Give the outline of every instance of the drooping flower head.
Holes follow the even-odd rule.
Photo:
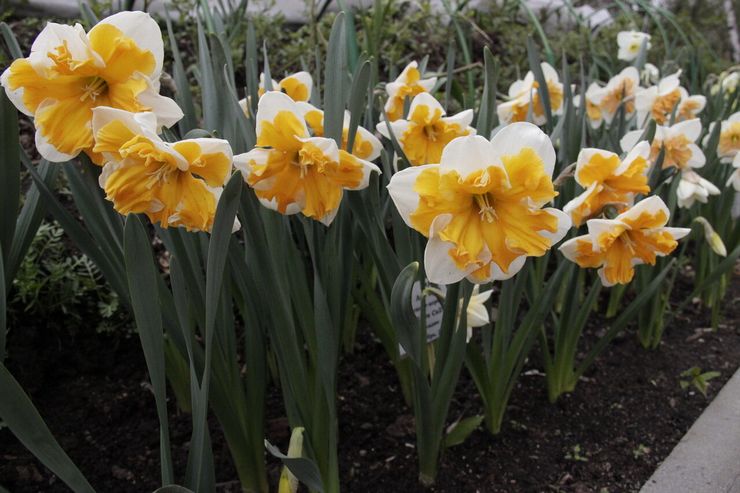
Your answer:
[[[654,164],[663,148],[665,152],[662,168],[676,167],[680,170],[687,170],[691,168],[699,168],[705,165],[706,158],[702,151],[695,143],[702,131],[700,119],[693,119],[675,124],[669,127],[657,125],[655,135],[651,147],[650,159]],[[623,151],[628,151],[634,147],[643,133],[642,129],[626,133],[620,142]]]
[[[413,61],[408,64],[397,78],[392,82],[387,83],[385,87],[388,97],[384,108],[390,122],[403,117],[404,102],[407,97],[411,99],[418,94],[431,91],[434,87],[437,81],[436,76],[422,80],[417,61]]]
[[[546,115],[544,105],[540,97],[538,89],[539,85],[532,71],[529,71],[523,80],[515,81],[509,88],[509,101],[498,105],[497,110],[499,120],[505,124],[512,122],[521,122],[526,121],[531,107],[532,122],[538,125],[543,125],[546,121]],[[546,82],[552,114],[557,115],[562,114],[563,104],[563,86],[554,67],[543,61],[541,68]]]
[[[382,149],[382,144],[374,134],[363,127],[358,126],[356,131],[351,154],[359,158],[369,161],[373,161],[379,157]],[[310,104],[303,102],[298,102],[298,107],[303,112],[304,118],[313,136],[324,137],[324,112]],[[343,123],[342,142],[341,148],[347,150],[351,115],[345,110]]]
[[[717,154],[722,162],[727,163],[733,162],[736,155],[740,153],[740,112],[736,112],[727,119],[720,123],[720,134],[717,149]],[[704,145],[707,145],[715,127],[716,123],[713,122],[709,127],[709,131],[704,140]]]
[[[438,101],[430,93],[422,93],[414,97],[409,110],[408,120],[399,119],[390,123],[391,129],[410,163],[416,165],[439,163],[444,147],[455,138],[476,133],[475,129],[469,126],[473,118],[473,110],[467,110],[446,118],[446,112]],[[377,131],[389,139],[388,123],[382,121],[377,124]]]
[[[307,71],[302,71],[287,76],[278,82],[271,78],[272,90],[285,93],[295,101],[307,102],[311,96],[313,85],[312,77]],[[260,97],[265,94],[265,74],[261,72],[258,93]]]
[[[639,85],[639,73],[635,67],[628,67],[611,79],[606,86],[602,88],[592,82],[586,93],[587,115],[593,127],[598,128],[603,120],[610,125],[620,105],[624,107],[625,116],[628,117],[635,112],[635,95]]]
[[[33,43],[29,57],[15,60],[3,73],[0,80],[9,98],[21,112],[34,118],[36,130],[36,147],[42,156],[53,163],[71,160],[81,152],[91,153],[93,142],[91,123],[94,108],[100,106],[114,107],[133,112],[151,111],[155,117],[157,126],[171,126],[182,117],[182,112],[174,101],[159,94],[163,57],[163,43],[160,29],[155,21],[145,12],[122,12],[103,19],[86,34],[81,25],[69,26],[49,22]],[[100,157],[91,156],[96,162]]]
[[[235,156],[235,165],[242,173],[246,182],[251,186],[262,204],[283,214],[299,213],[328,225],[332,222],[338,210],[344,190],[358,190],[367,187],[371,171],[380,172],[377,166],[340,149],[333,139],[310,136],[303,114],[297,103],[285,94],[274,91],[265,93],[259,101],[256,119],[257,147],[246,153]]]
[[[467,343],[471,340],[473,333],[472,329],[489,325],[491,321],[490,315],[486,303],[490,298],[493,292],[492,289],[480,292],[480,285],[475,284],[466,311],[467,332],[466,337]],[[462,310],[463,300],[460,300],[458,312],[461,313]]]
[[[569,216],[555,208],[542,208],[557,195],[551,179],[556,154],[548,136],[531,123],[515,123],[504,128],[490,141],[480,136],[467,136],[454,139],[444,149],[440,163],[406,168],[392,177],[387,189],[405,223],[429,238],[425,253],[426,275],[431,282],[439,284],[455,283],[465,277],[476,283],[510,278],[520,270],[528,256],[542,256],[565,235],[571,224]]]
[[[669,217],[668,209],[659,196],[652,196],[637,203],[633,207],[612,219],[592,219],[587,222],[588,234],[576,237],[563,243],[559,248],[566,258],[576,263],[583,268],[599,268],[598,273],[604,286],[629,283],[634,278],[634,266],[641,264],[654,265],[657,257],[670,254],[677,247],[677,241],[689,233],[691,229],[666,227]]]
[[[640,52],[642,46],[646,41],[646,49],[650,49],[651,45],[650,41],[651,37],[649,34],[637,31],[623,31],[618,33],[617,37],[618,49],[618,59],[626,61],[632,61],[636,59]]]
[[[131,213],[145,213],[153,223],[159,223],[163,228],[183,226],[190,231],[210,231],[214,221],[217,202],[224,186],[232,172],[232,152],[229,144],[226,140],[208,138],[192,139],[171,143],[163,141],[156,133],[157,123],[156,117],[152,112],[134,113],[108,107],[97,107],[93,110],[92,125],[95,141],[94,152],[102,154],[105,163],[99,181],[106,194],[106,198],[113,203],[115,210],[124,215]]]
[[[584,192],[566,204],[563,210],[571,216],[574,225],[579,226],[588,219],[601,213],[605,206],[610,205],[623,209],[632,204],[636,195],[649,193],[650,189],[648,185],[647,172],[649,168],[648,158],[650,153],[650,143],[643,141],[637,144],[620,162],[619,156],[609,151],[587,148],[580,151],[577,161],[575,179],[578,184],[585,188]]]
[[[686,170],[681,172],[679,184],[677,188],[677,206],[684,208],[691,208],[695,202],[707,203],[709,196],[720,194],[720,190],[710,181],[704,178],[697,173],[691,170]]]

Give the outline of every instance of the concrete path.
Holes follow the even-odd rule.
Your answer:
[[[740,493],[740,370],[738,370],[666,459],[642,488],[640,493]]]

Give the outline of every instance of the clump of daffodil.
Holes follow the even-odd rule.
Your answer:
[[[576,263],[583,268],[598,268],[598,273],[604,286],[629,283],[634,278],[634,266],[641,264],[654,265],[657,257],[670,254],[677,247],[677,241],[689,233],[691,229],[666,227],[669,217],[668,209],[659,196],[652,196],[639,202],[626,211],[612,219],[592,219],[587,222],[588,234],[576,237],[563,243],[559,248],[566,258]]]
[[[163,141],[157,134],[157,118],[152,112],[133,113],[111,107],[95,107],[93,111],[92,126],[95,142],[93,151],[102,155],[104,164],[99,180],[101,186],[119,214],[145,213],[153,223],[158,223],[164,228],[182,226],[191,231],[210,231],[214,221],[217,203],[224,186],[231,174],[232,166],[232,152],[229,144],[226,140],[208,138],[190,139],[172,143]]]
[[[384,109],[389,121],[394,121],[403,117],[404,103],[406,98],[411,99],[418,94],[431,91],[436,84],[438,78],[434,77],[423,79],[421,77],[422,75],[416,61],[413,61],[408,64],[397,78],[392,82],[386,83],[385,88],[388,98],[385,104]]]
[[[618,51],[618,59],[626,61],[632,61],[636,59],[644,43],[647,51],[652,47],[650,41],[651,37],[649,34],[637,31],[623,31],[618,33],[617,37]]]
[[[158,126],[171,126],[182,118],[183,113],[174,101],[159,94],[163,57],[163,42],[159,26],[148,14],[141,12],[122,12],[103,19],[86,34],[81,25],[69,26],[49,22],[35,40],[28,57],[15,60],[3,73],[0,80],[9,98],[20,111],[34,118],[36,130],[36,146],[40,154],[49,161],[60,162],[69,160],[85,151],[98,163],[101,157],[92,154],[93,138],[91,123],[94,108],[100,106],[114,107],[133,112],[151,111]]]
[[[357,157],[369,161],[373,161],[379,157],[382,149],[382,144],[374,134],[363,127],[358,126],[354,137],[353,148],[350,153]],[[324,137],[324,112],[310,104],[303,102],[299,102],[298,107],[303,112],[304,118],[313,136]],[[343,123],[342,142],[341,148],[347,150],[351,115],[345,110]]]
[[[599,149],[582,149],[579,153],[576,166],[575,179],[578,184],[585,188],[584,192],[566,204],[563,210],[571,216],[574,225],[579,226],[586,220],[599,214],[608,204],[623,209],[632,204],[636,195],[641,194],[647,194],[650,190],[648,184],[647,173],[649,166],[650,144],[646,141],[641,141],[621,161],[615,153]]]
[[[721,161],[725,163],[730,163],[740,151],[740,112],[736,112],[727,119],[720,123],[720,134],[717,149],[717,154]],[[715,127],[716,123],[710,124],[708,133],[704,140],[704,145],[707,145],[711,135]]]
[[[680,80],[681,70],[678,71],[660,80],[657,85],[646,88],[641,88],[637,90],[635,98],[638,125],[643,125],[647,120],[648,116],[652,117],[658,124],[662,125],[668,123],[672,114],[676,111],[675,121],[679,122],[693,119],[706,107],[706,98],[701,95],[690,96],[686,89],[680,86]]]
[[[655,163],[662,149],[665,153],[662,168],[675,167],[682,171],[687,171],[692,168],[699,168],[705,165],[706,159],[704,153],[695,143],[702,131],[702,125],[698,118],[674,124],[670,127],[657,125],[655,135],[651,147],[650,159]],[[620,142],[622,149],[627,152],[635,146],[643,133],[643,130],[635,130],[625,134]]]
[[[445,111],[439,102],[429,93],[422,93],[414,97],[410,105],[408,119],[399,119],[392,122],[380,121],[376,128],[381,135],[390,138],[389,126],[409,161],[413,165],[439,163],[444,147],[455,138],[476,133],[475,129],[470,126],[473,118],[473,110],[466,110],[448,118]]]
[[[551,177],[555,161],[555,152],[549,137],[537,127],[529,123],[516,123],[503,128],[490,141],[480,136],[457,137],[443,151],[440,163],[406,168],[393,176],[388,186],[389,193],[401,216],[408,225],[428,238],[424,259],[426,274],[433,284],[451,284],[467,277],[471,282],[480,283],[510,278],[520,270],[528,256],[542,256],[565,235],[571,224],[569,216],[556,208],[542,208],[557,195]]]
[[[265,93],[259,100],[256,120],[257,146],[249,152],[235,156],[234,162],[263,205],[284,214],[294,214],[299,213],[328,225],[332,222],[338,210],[344,190],[357,190],[367,187],[371,172],[380,172],[377,166],[340,149],[333,139],[311,136],[305,122],[303,112],[294,100],[282,93],[274,91]]]
[[[499,120],[505,124],[512,122],[521,122],[526,121],[531,109],[532,122],[538,125],[543,125],[546,121],[545,109],[538,90],[539,85],[532,71],[529,71],[523,80],[518,80],[511,84],[508,93],[509,100],[498,105],[497,110]],[[555,69],[544,61],[541,66],[546,83],[552,115],[561,115],[563,108],[563,86]]]
[[[639,73],[635,67],[627,67],[609,81],[604,88],[595,83],[590,85],[585,95],[587,106],[587,116],[593,128],[598,128],[603,121],[610,125],[621,103],[624,108],[625,116],[628,117],[635,113],[635,105],[634,98],[639,85]]]
[[[309,100],[311,96],[313,85],[313,81],[311,76],[307,71],[302,71],[287,76],[279,81],[271,79],[272,90],[282,92],[286,94],[294,100],[304,102]],[[266,91],[265,85],[265,74],[261,72],[258,90],[258,96],[264,95]]]

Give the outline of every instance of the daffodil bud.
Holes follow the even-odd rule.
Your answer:
[[[302,456],[304,427],[297,427],[292,430],[287,456],[291,458],[298,458]],[[288,468],[284,466],[282,470],[279,482],[279,493],[296,493],[298,489],[299,483],[298,479],[292,474]]]
[[[712,226],[705,218],[700,216],[693,220],[703,226],[705,239],[713,251],[719,256],[726,257],[727,251],[722,239]]]

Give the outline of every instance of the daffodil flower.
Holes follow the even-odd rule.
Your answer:
[[[306,216],[328,225],[332,222],[338,210],[344,190],[357,190],[367,187],[371,172],[380,172],[377,166],[340,149],[333,139],[310,136],[303,114],[297,103],[285,94],[274,91],[265,93],[259,101],[256,119],[257,147],[246,153],[235,156],[235,167],[241,171],[245,180],[253,189],[263,205],[284,214],[302,213]]]
[[[351,154],[359,158],[369,161],[373,161],[379,157],[382,149],[382,144],[374,134],[363,127],[358,126],[356,131]],[[324,112],[310,104],[303,102],[299,102],[298,107],[303,113],[306,122],[313,136],[320,137],[324,137]],[[347,149],[351,114],[345,110],[343,122],[342,143],[342,149]]]
[[[720,122],[720,134],[717,149],[717,154],[721,162],[728,163],[732,162],[736,155],[740,154],[740,112],[735,112],[727,120]],[[710,125],[708,133],[703,142],[706,147],[716,124],[714,122]]]
[[[678,122],[689,120],[697,117],[697,115],[706,107],[706,97],[702,95],[690,95],[685,88],[681,87],[679,89],[681,95],[675,121]]]
[[[727,182],[727,186],[732,185],[735,191],[740,192],[740,152],[735,155],[732,165],[734,169],[733,173],[730,176]]]
[[[575,175],[576,182],[586,189],[585,191],[565,205],[563,210],[571,216],[574,225],[579,226],[587,219],[599,215],[605,206],[612,205],[623,208],[632,204],[636,195],[649,193],[650,189],[648,185],[647,174],[649,167],[650,144],[646,141],[642,141],[635,146],[621,162],[617,154],[604,150],[587,148],[580,151],[577,161]]]
[[[119,214],[145,213],[153,223],[159,223],[163,228],[183,226],[190,231],[210,231],[215,217],[216,206],[224,185],[230,176],[232,168],[232,152],[229,144],[226,140],[208,138],[192,139],[171,143],[163,141],[157,134],[157,118],[152,112],[133,113],[111,107],[97,107],[93,110],[92,127],[95,141],[94,152],[102,154],[105,163],[98,181]]]
[[[587,115],[593,128],[598,128],[603,120],[610,125],[621,103],[624,108],[625,116],[630,117],[635,111],[635,95],[639,85],[639,74],[636,68],[628,67],[610,80],[606,86],[602,88],[593,82],[589,87],[585,95],[587,104]]]
[[[680,85],[680,80],[681,70],[678,71],[660,80],[657,85],[646,88],[639,88],[636,93],[635,98],[635,103],[638,125],[643,125],[646,121],[649,115],[655,120],[657,124],[662,125],[668,122],[675,108],[681,101],[683,96],[688,94]],[[696,109],[696,101],[689,104],[685,111],[692,111]]]
[[[571,239],[563,243],[559,248],[566,258],[576,263],[583,268],[598,268],[598,273],[604,286],[629,283],[634,278],[634,266],[641,264],[654,265],[657,257],[670,254],[677,247],[677,241],[689,233],[691,229],[666,227],[669,217],[669,210],[659,196],[652,196],[637,203],[633,207],[612,219],[592,219],[587,222],[588,234]]]
[[[647,41],[646,49],[650,50],[651,46],[650,41],[651,37],[650,35],[642,32],[634,31],[623,31],[618,33],[617,37],[618,51],[618,59],[626,61],[632,61],[636,59],[644,42]]]
[[[498,119],[505,124],[512,122],[521,122],[526,121],[531,107],[532,121],[537,125],[543,125],[546,121],[546,113],[538,91],[539,84],[536,80],[533,72],[529,71],[523,80],[516,81],[510,86],[508,94],[510,100],[497,106]],[[563,105],[563,86],[554,67],[543,61],[541,68],[546,82],[552,115],[558,115],[562,113]]]
[[[690,208],[695,202],[708,203],[708,197],[712,195],[719,195],[720,191],[713,183],[705,179],[695,172],[690,170],[681,172],[680,181],[677,190],[677,206],[684,208]]]
[[[651,146],[650,160],[656,162],[662,148],[665,152],[662,168],[676,167],[680,170],[687,170],[691,168],[699,168],[704,166],[706,159],[704,153],[695,143],[702,131],[700,119],[693,119],[675,124],[669,127],[658,125]],[[635,130],[625,134],[620,141],[621,146],[624,151],[628,151],[634,147],[643,133],[643,130]]]
[[[273,90],[285,93],[295,101],[300,101],[304,102],[309,100],[311,96],[313,85],[312,77],[306,70],[287,76],[279,81],[271,80]],[[258,94],[260,97],[265,94],[265,74],[261,72],[258,90]]]
[[[385,88],[388,98],[385,104],[384,109],[389,121],[394,121],[403,117],[404,103],[406,98],[412,98],[420,93],[429,92],[433,89],[437,81],[436,76],[422,80],[417,61],[413,61],[408,64],[397,78],[392,82],[386,84]]]
[[[600,102],[602,95],[603,89],[597,82],[592,82],[588,87],[585,94],[586,110],[586,115],[589,122],[594,130],[600,127],[604,120],[603,112],[600,106]],[[577,106],[580,105],[580,98],[575,98],[573,103]]]
[[[660,77],[660,71],[656,66],[651,63],[647,62],[644,66],[641,75],[641,81],[646,85],[655,84],[659,81]]]
[[[485,326],[491,323],[489,311],[485,304],[491,297],[493,290],[487,290],[481,293],[480,286],[476,284],[473,289],[466,311],[467,332],[466,337],[467,343],[471,340],[473,333],[472,329]],[[463,300],[460,300],[460,305],[459,310],[461,312]]]
[[[156,118],[156,126],[171,126],[182,118],[183,113],[174,101],[159,94],[163,57],[163,42],[159,26],[148,14],[141,12],[121,12],[102,20],[87,33],[78,23],[73,27],[49,22],[35,40],[28,57],[15,60],[3,73],[0,80],[9,98],[21,112],[34,118],[36,130],[36,146],[40,154],[49,161],[60,162],[69,160],[86,151],[97,163],[99,156],[92,155],[93,137],[91,123],[94,107],[108,106],[134,112],[151,111]]]
[[[389,125],[410,163],[416,165],[439,163],[444,147],[455,138],[476,133],[475,129],[469,126],[473,118],[473,110],[467,110],[446,118],[446,113],[439,102],[430,93],[422,93],[414,97],[410,106],[408,120],[399,119],[389,123],[382,121],[378,123],[376,128],[381,135],[390,139]]]
[[[444,148],[440,163],[406,168],[392,177],[388,189],[394,204],[407,225],[429,238],[425,253],[425,268],[428,279],[435,284],[450,284],[467,277],[471,282],[480,283],[511,278],[520,270],[528,256],[542,256],[565,235],[571,224],[569,216],[556,208],[542,208],[557,195],[551,179],[556,157],[550,138],[534,125],[523,122],[509,125],[498,132],[491,141],[479,136],[467,136],[454,139]]]

